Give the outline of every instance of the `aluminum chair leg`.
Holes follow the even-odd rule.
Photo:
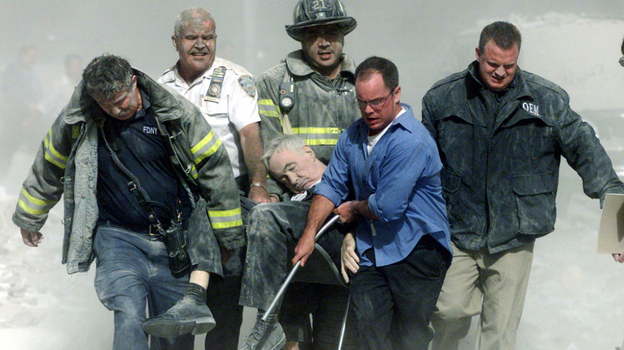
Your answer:
[[[351,295],[349,292],[345,313],[343,319],[340,335],[339,342],[337,350],[342,350],[343,343],[346,330],[346,326],[349,312],[350,309]]]
[[[272,313],[277,304],[281,299],[287,287],[293,278],[300,266],[300,261],[298,261],[293,267],[291,271],[288,275],[278,291],[275,297],[270,305],[263,315],[262,320],[266,322],[268,320],[268,316]],[[339,219],[339,215],[334,215],[319,231],[315,237],[315,243],[321,235]]]

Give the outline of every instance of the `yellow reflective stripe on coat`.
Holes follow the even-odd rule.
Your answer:
[[[342,131],[341,129],[332,127],[301,127],[297,128],[293,128],[293,134],[305,135],[306,143],[309,145],[336,145]]]
[[[200,142],[191,148],[191,152],[193,157],[193,163],[197,164],[201,163],[205,158],[209,157],[215,153],[223,143],[221,141],[212,129]]]
[[[258,110],[259,114],[264,116],[269,117],[279,118],[281,113],[280,112],[278,107],[274,103],[271,99],[260,99],[262,100],[258,100]]]
[[[28,213],[32,215],[39,215],[48,213],[51,209],[58,201],[48,201],[41,199],[36,198],[28,193],[23,187],[19,195],[18,206]]]
[[[197,169],[195,165],[196,164],[191,163],[188,168],[187,171],[187,172],[191,177],[192,178],[196,180],[197,178],[198,180],[198,174]]]
[[[45,159],[49,162],[53,164],[62,169],[66,168],[68,157],[61,154],[55,149],[52,140],[51,129],[47,134],[44,139],[44,145]]]
[[[242,226],[241,208],[235,208],[237,209],[225,210],[208,210],[209,218],[210,216],[211,226],[215,229],[223,229],[235,227]]]

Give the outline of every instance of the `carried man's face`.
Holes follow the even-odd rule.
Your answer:
[[[288,150],[283,150],[275,153],[269,160],[269,171],[273,177],[286,186],[292,193],[300,193],[309,188],[320,180],[323,172],[318,170],[314,163],[318,161],[310,147],[305,145],[301,153],[295,152]]]

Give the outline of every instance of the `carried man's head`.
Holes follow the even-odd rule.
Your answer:
[[[206,72],[213,64],[216,54],[216,24],[210,13],[199,7],[194,7],[182,11],[177,17],[174,28],[174,34],[171,39],[174,46],[179,55],[179,72],[183,79],[190,83]]]
[[[301,42],[305,59],[311,67],[322,75],[334,78],[340,70],[344,36],[354,30],[358,22],[352,17],[348,16],[342,3],[338,0],[300,0],[295,7],[293,17],[294,24],[285,26],[287,33],[294,39]]]
[[[479,66],[479,78],[486,88],[492,91],[497,92],[505,90],[511,83],[515,76],[517,68],[517,62],[521,45],[521,35],[517,28],[511,23],[499,21],[489,24],[482,30],[479,42],[479,46],[476,49],[476,56]]]
[[[90,62],[83,72],[83,79],[87,93],[94,99],[107,114],[114,118],[121,120],[126,120],[131,118],[136,112],[142,108],[140,93],[137,87],[137,79],[128,61],[120,57],[108,54],[97,57]]]
[[[264,163],[273,178],[282,183],[293,193],[301,193],[320,181],[323,173],[326,168],[325,164],[318,160],[310,146],[306,144],[304,140],[294,135],[282,135],[272,140],[269,144],[265,146],[265,152],[262,157]]]
[[[369,135],[373,136],[384,130],[396,117],[402,109],[400,104],[401,88],[399,85],[399,76],[398,69],[394,63],[387,59],[373,56],[367,59],[360,64],[355,71],[356,85],[356,99],[364,121],[369,128]]]

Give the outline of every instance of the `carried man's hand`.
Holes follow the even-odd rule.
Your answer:
[[[265,188],[258,186],[253,186],[252,188],[251,186],[248,196],[248,198],[253,201],[259,203],[264,203],[275,202],[276,200],[270,196]]]
[[[344,279],[348,284],[349,278],[347,273],[347,269],[353,273],[356,273],[359,269],[359,263],[360,259],[355,251],[356,245],[355,236],[350,232],[346,234],[341,247],[341,273]]]
[[[36,232],[30,231],[24,229],[20,229],[24,244],[31,247],[37,247],[44,237],[43,236],[40,232]]]

